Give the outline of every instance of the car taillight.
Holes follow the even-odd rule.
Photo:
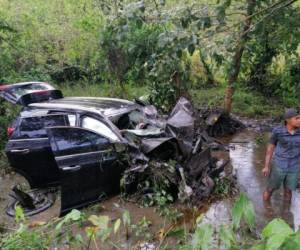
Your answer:
[[[0,91],[7,89],[9,86],[10,85],[0,85]]]
[[[12,127],[8,127],[7,130],[7,134],[9,138],[13,133],[14,132],[14,128]]]

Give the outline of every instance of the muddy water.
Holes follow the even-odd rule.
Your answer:
[[[293,192],[293,197],[291,203],[287,203],[283,198],[283,192],[282,188],[274,192],[273,196],[270,203],[265,203],[262,199],[262,194],[265,188],[266,188],[267,178],[262,176],[261,171],[263,166],[267,142],[269,135],[267,132],[260,132],[249,130],[244,130],[231,137],[223,138],[223,142],[230,145],[230,158],[234,173],[237,179],[237,182],[241,191],[245,192],[252,202],[255,208],[257,229],[260,230],[270,221],[275,218],[281,218],[288,222],[295,230],[300,226],[300,216],[299,212],[300,204],[300,191],[299,189]],[[215,224],[225,224],[230,221],[231,211],[233,204],[233,200],[223,200],[212,204],[206,213],[204,218],[204,222]]]
[[[262,193],[266,186],[266,177],[262,177],[261,170],[263,166],[266,148],[266,144],[269,134],[267,133],[260,133],[253,131],[248,131],[246,130],[234,135],[230,140],[231,147],[230,152],[231,163],[237,178],[238,183],[242,191],[246,192],[248,196],[254,204],[258,228],[260,229],[269,221],[276,217],[280,217],[286,220],[290,225],[296,229],[300,224],[300,216],[299,212],[300,200],[300,194],[299,190],[294,192],[291,204],[288,204],[283,198],[283,190],[281,189],[275,192],[269,204],[263,202],[262,197]]]

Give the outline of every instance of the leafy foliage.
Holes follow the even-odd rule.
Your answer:
[[[275,13],[267,16],[263,22],[258,22],[252,34],[252,39],[248,42],[243,69],[248,72],[245,73],[247,84],[250,88],[262,91],[265,95],[269,96],[275,93],[279,96],[284,98],[287,96],[293,97],[297,88],[298,90],[297,82],[289,77],[289,65],[293,64],[294,57],[300,57],[297,54],[297,49],[299,44],[300,34],[299,30],[295,30],[293,24],[299,22],[300,11],[299,7],[288,6],[288,7],[280,9]],[[283,55],[290,60],[286,63],[285,76],[278,74],[274,75],[270,69],[274,63],[273,59],[280,55]],[[261,7],[266,7],[270,5],[270,1],[260,1]],[[289,88],[288,85],[293,85],[293,88]]]
[[[72,0],[62,1],[53,1],[45,3],[35,0],[25,1],[27,2],[1,0],[1,11],[0,9],[1,23],[7,24],[13,31],[0,29],[0,33],[5,39],[0,44],[0,80],[8,82],[12,81],[31,80],[37,80],[48,81],[51,79],[61,82],[67,80],[77,80],[85,77],[89,79],[97,78],[101,68],[99,65],[99,55],[98,51],[100,46],[98,41],[99,37],[97,33],[98,28],[103,22],[102,14],[96,2],[91,0],[85,1],[77,1],[76,6]]]
[[[184,30],[189,22],[187,15],[183,21],[179,23],[171,20],[180,13],[174,13],[167,22],[163,19],[160,7],[164,4],[147,4],[141,1],[122,6],[123,11],[110,16],[110,21],[102,32],[102,46],[106,60],[109,74],[107,76],[109,80],[114,80],[122,85],[126,82],[132,82],[136,84],[149,84],[151,101],[164,110],[168,110],[175,102],[179,95],[186,92],[186,83],[189,76],[190,68],[187,53],[193,54],[197,40],[195,36]]]
[[[1,0],[0,21],[0,82],[13,82],[25,80],[38,80],[72,84],[79,81],[87,84],[109,82],[112,86],[110,95],[128,96],[126,85],[140,86],[145,84],[149,89],[151,101],[165,111],[169,109],[180,95],[190,96],[189,90],[226,83],[229,74],[232,70],[232,57],[237,44],[246,12],[246,1],[216,1],[211,5],[206,0],[196,1],[141,1],[79,0],[75,5],[73,0],[59,1],[58,0],[42,3],[38,0],[18,1]],[[299,46],[299,30],[293,26],[299,23],[299,5],[287,0],[278,3],[268,0],[256,1],[253,24],[246,33],[249,37],[242,60],[240,76],[241,81],[234,82],[252,89],[259,89],[265,95],[276,94],[287,105],[296,105],[299,89],[298,82]],[[282,57],[286,58],[283,63],[279,63]]]
[[[46,223],[39,222],[28,224],[24,217],[17,230],[13,232],[0,235],[1,239],[0,247],[5,250],[26,249],[48,249],[54,246],[60,248],[66,247],[78,249],[91,249],[93,244],[95,249],[99,249],[100,243],[102,248],[113,246],[117,248],[122,248],[126,242],[131,243],[135,240],[150,241],[155,239],[153,232],[149,230],[152,223],[145,216],[135,224],[132,223],[131,216],[128,210],[124,210],[120,217],[113,222],[112,218],[104,214],[98,215],[93,214],[87,217],[86,214],[77,210],[73,210],[64,217],[59,219],[54,219]],[[241,218],[246,218],[246,213],[253,213],[251,204],[246,195],[242,193],[236,200],[232,212],[232,223],[212,225],[204,221],[204,215],[200,215],[196,220],[194,229],[190,232],[181,227],[175,228],[171,227],[172,230],[166,231],[162,228],[159,232],[159,246],[154,240],[153,244],[159,249],[173,249],[166,246],[162,247],[166,237],[174,237],[179,240],[175,249],[186,250],[199,249],[230,249],[273,250],[280,249],[287,250],[300,248],[300,231],[294,232],[288,224],[281,219],[275,219],[268,223],[262,231],[261,235],[249,234],[248,226],[251,226],[253,222],[249,223],[247,227],[243,224]],[[20,208],[17,215],[21,218],[23,213]],[[251,215],[249,220],[253,219]]]
[[[212,226],[208,224],[206,224],[199,226],[195,231],[194,235],[193,233],[192,245],[192,249],[197,249],[201,250],[210,249],[211,247],[212,238],[213,234],[213,230]]]
[[[0,135],[0,149],[1,151],[4,147],[5,143],[7,139],[7,135],[6,130],[11,124],[15,118],[17,113],[19,110],[19,108],[18,107],[14,107],[2,99],[0,99],[0,128],[1,126]]]
[[[291,228],[283,220],[279,219],[275,219],[264,228],[262,235],[264,239],[267,239],[266,245],[266,249],[268,250],[273,249],[277,249],[281,246],[288,236],[290,236],[293,232]]]
[[[220,235],[220,240],[224,246],[225,249],[229,249],[236,244],[236,237],[232,228],[221,224],[219,233]]]
[[[232,214],[233,226],[236,230],[238,228],[242,220],[244,219],[248,226],[252,229],[254,228],[255,224],[255,213],[253,205],[245,193],[241,193],[241,194],[238,199],[235,203],[232,210]]]

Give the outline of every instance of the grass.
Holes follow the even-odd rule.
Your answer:
[[[234,93],[232,111],[235,114],[251,118],[276,117],[282,114],[284,109],[283,105],[278,102],[274,102],[274,100],[267,98],[263,96],[259,93],[247,90],[242,88],[238,88]],[[191,91],[192,97],[194,102],[197,107],[222,107],[223,104],[225,88],[222,86],[220,87],[215,87],[207,89],[195,89]]]
[[[232,112],[235,114],[251,118],[257,118],[276,117],[282,114],[284,108],[283,104],[273,99],[264,97],[260,93],[247,90],[248,89],[238,88],[235,92],[233,99],[233,105]],[[105,97],[114,97],[132,100],[135,98],[142,96],[147,96],[149,93],[147,86],[137,86],[128,84],[124,85],[125,92],[122,90],[119,85],[114,85],[106,83],[96,84],[89,84],[82,82],[83,83],[70,84],[72,83],[56,86],[62,90],[65,96],[82,96]],[[223,103],[225,88],[221,85],[216,87],[195,89],[190,90],[192,99],[196,107],[222,107]]]
[[[66,84],[55,86],[59,89],[63,91],[64,96],[81,96],[104,97],[110,97],[123,98],[131,100],[137,97],[144,96],[142,95],[148,94],[148,88],[145,86],[136,86],[128,84],[124,86],[124,90],[118,85],[110,84],[106,83],[96,84],[89,84],[82,82],[83,83],[70,84]]]

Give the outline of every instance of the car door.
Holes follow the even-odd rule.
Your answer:
[[[112,144],[108,138],[98,133],[87,129],[75,127],[53,127],[47,129],[49,140],[60,172],[61,194],[61,214],[64,214],[74,208],[79,208],[100,200],[105,196],[114,192],[119,182],[121,174],[117,162],[117,154]],[[114,181],[111,182],[110,173],[116,171],[116,175],[114,175]]]
[[[7,85],[0,85],[0,96],[6,100],[14,104],[18,104],[23,106],[27,106],[31,103],[41,102],[53,99],[58,99],[63,97],[62,92],[56,89],[48,83],[40,82],[22,82],[24,83],[19,83]]]
[[[53,126],[69,126],[69,122],[67,114],[53,114],[49,115],[45,114],[40,116],[21,117],[15,130],[6,145],[5,151],[11,166],[14,170],[24,176],[28,181],[32,189],[57,185],[59,182],[59,173],[48,138],[46,127]]]

